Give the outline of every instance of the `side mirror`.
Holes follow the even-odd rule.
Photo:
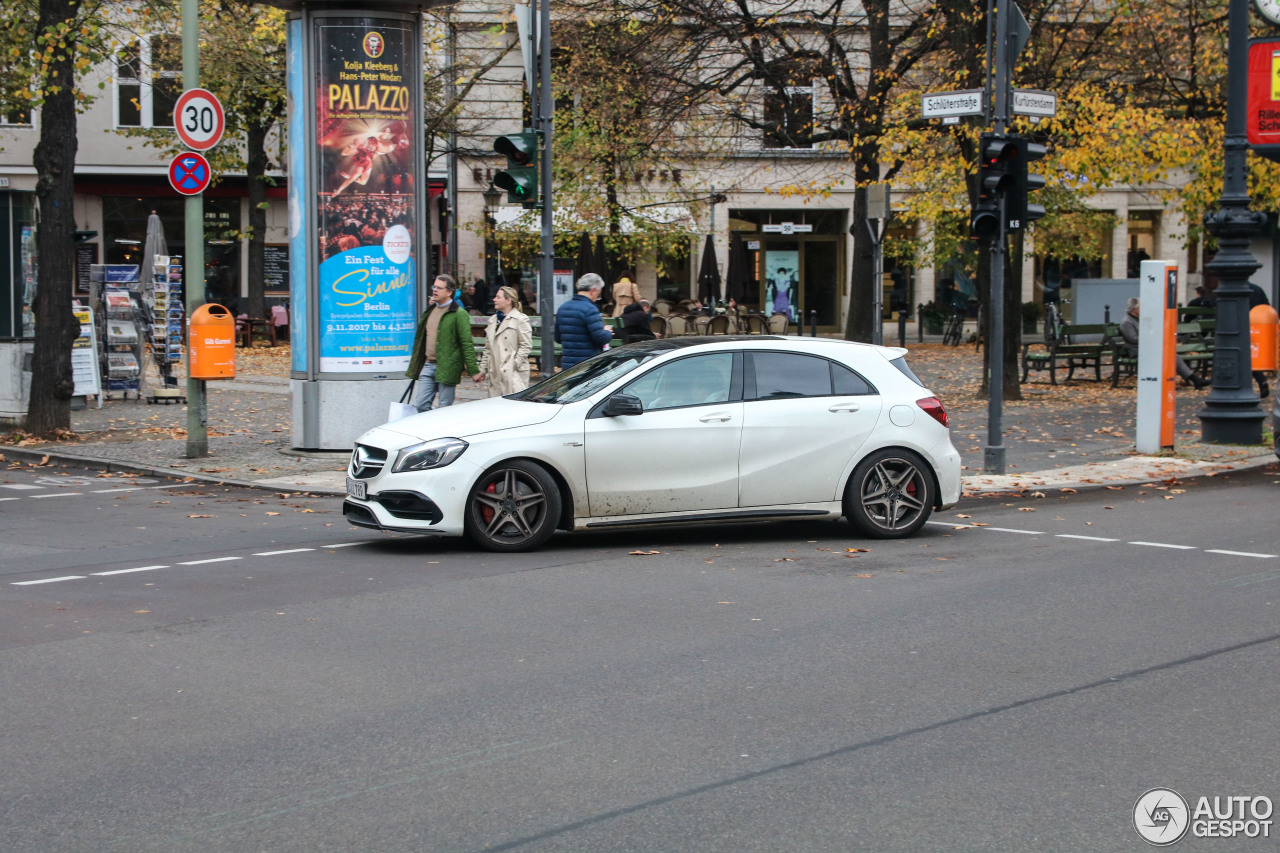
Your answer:
[[[609,417],[639,415],[644,411],[642,402],[639,398],[633,395],[622,393],[618,393],[609,398],[602,411],[603,416]]]

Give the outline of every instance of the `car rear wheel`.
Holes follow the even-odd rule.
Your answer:
[[[556,483],[547,471],[537,464],[516,460],[499,465],[482,476],[472,488],[466,507],[466,533],[475,543],[486,550],[498,552],[515,552],[531,550],[545,543],[554,532],[561,510],[561,497]]]
[[[930,515],[935,501],[933,482],[926,465],[918,455],[909,451],[886,449],[871,454],[856,467],[846,488],[843,507],[846,518],[864,535],[874,538],[900,538],[912,535],[922,527]]]

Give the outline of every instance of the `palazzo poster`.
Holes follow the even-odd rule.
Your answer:
[[[416,186],[415,126],[410,67],[417,46],[414,31],[408,23],[378,19],[330,19],[316,27],[317,80],[316,101],[318,159],[320,366],[322,372],[385,372],[408,367],[417,316]]]

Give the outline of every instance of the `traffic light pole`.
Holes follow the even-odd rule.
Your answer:
[[[1006,458],[1002,432],[1004,354],[1004,288],[1007,221],[1006,201],[1009,194],[1006,188],[998,194],[999,227],[991,238],[987,328],[988,388],[988,437],[984,452],[984,472],[990,474],[1005,474]],[[1003,135],[1007,129],[1010,80],[1009,75],[1009,28],[1011,0],[997,0],[993,83],[994,125],[997,134]]]
[[[541,321],[541,344],[540,363],[543,376],[550,376],[555,370],[554,332],[555,328],[553,204],[552,163],[554,104],[552,99],[550,0],[541,0],[539,7],[539,100],[537,126],[542,132],[541,177],[541,244],[538,298]]]

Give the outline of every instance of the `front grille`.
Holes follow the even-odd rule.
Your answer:
[[[365,445],[357,444],[353,451],[350,464],[350,472],[352,477],[358,479],[371,479],[381,472],[387,461],[387,452],[382,449]]]
[[[343,514],[347,521],[357,526],[381,529],[381,526],[372,512],[365,507],[346,500],[343,505]]]

